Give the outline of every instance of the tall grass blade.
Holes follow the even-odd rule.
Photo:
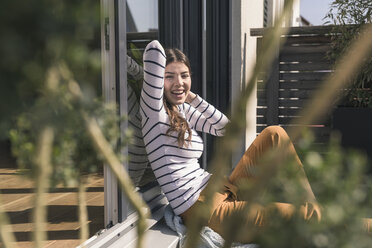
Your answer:
[[[80,234],[79,232],[80,237],[80,241],[84,248],[83,242],[84,243],[89,237],[89,232],[88,217],[86,201],[86,188],[84,180],[84,178],[80,178],[78,194],[79,212],[79,218]]]
[[[35,196],[35,207],[33,211],[34,233],[34,247],[38,248],[42,247],[43,243],[46,239],[46,235],[47,209],[45,205],[46,200],[46,196],[49,185],[49,180],[51,173],[52,169],[51,165],[52,145],[54,138],[54,131],[50,126],[46,126],[41,132],[39,136],[38,147],[38,151],[35,159],[35,163],[37,167],[38,173],[36,173],[35,184],[36,189]]]
[[[16,240],[13,232],[10,226],[10,224],[9,219],[7,215],[4,211],[1,199],[1,193],[0,196],[0,241],[3,243],[4,247],[5,248],[11,248],[15,247],[14,244]]]

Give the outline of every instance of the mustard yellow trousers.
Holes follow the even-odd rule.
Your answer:
[[[259,161],[265,154],[273,148],[284,146],[286,155],[292,156],[299,168],[300,177],[309,201],[304,202],[300,209],[296,209],[293,205],[288,203],[274,202],[266,206],[255,205],[250,207],[249,213],[246,213],[245,220],[243,218],[239,231],[243,235],[237,235],[235,241],[246,243],[251,242],[255,232],[268,221],[270,217],[274,212],[287,219],[291,218],[296,211],[300,211],[306,220],[315,219],[320,220],[321,216],[321,212],[317,204],[313,193],[302,167],[302,163],[298,157],[294,147],[284,129],[278,126],[271,126],[266,128],[259,134],[251,145],[247,150],[229,177],[225,184],[225,189],[220,192],[216,192],[213,199],[212,212],[207,225],[223,237],[227,236],[230,230],[225,230],[226,224],[233,215],[244,210],[248,202],[239,199],[238,193],[239,189],[239,182],[246,180],[255,180],[254,166],[259,166]],[[202,191],[198,200],[194,205],[181,215],[186,224],[193,216],[192,212],[199,204],[203,204],[204,192]]]

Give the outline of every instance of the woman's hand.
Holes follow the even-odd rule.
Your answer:
[[[194,92],[189,91],[185,101],[188,103],[190,103],[196,98],[196,94],[192,93]]]

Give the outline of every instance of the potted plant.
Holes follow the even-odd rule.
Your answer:
[[[355,148],[366,151],[371,158],[372,156],[372,147],[369,142],[372,138],[371,126],[372,128],[372,57],[369,57],[364,63],[358,74],[351,78],[347,88],[341,89],[338,105],[333,109],[332,124],[333,130],[338,130],[342,136],[342,146]],[[332,40],[331,45],[331,49],[328,54],[329,59],[335,63],[347,49],[351,43],[360,33],[364,24],[371,23],[372,10],[372,6],[369,1],[359,0],[335,0],[330,4],[330,8],[326,17],[331,21],[327,23],[335,24],[331,34]]]

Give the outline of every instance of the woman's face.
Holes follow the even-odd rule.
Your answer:
[[[178,105],[184,103],[189,92],[191,87],[191,76],[188,67],[184,63],[180,62],[172,62],[166,66],[165,70],[164,89],[164,95],[169,103],[173,105]]]

